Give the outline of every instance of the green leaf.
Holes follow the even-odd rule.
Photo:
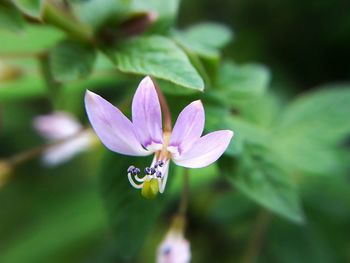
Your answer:
[[[81,43],[70,40],[66,40],[61,42],[51,50],[49,54],[50,62],[51,69],[55,79],[59,81],[71,81],[80,78],[87,78],[92,71],[96,57],[96,51],[91,47],[83,45]]]
[[[298,192],[288,173],[276,164],[276,157],[271,158],[271,154],[266,148],[251,146],[246,150],[244,155],[240,158],[238,163],[236,163],[237,169],[234,170],[234,165],[231,158],[223,159],[220,163],[223,170],[235,187],[254,201],[272,211],[294,222],[299,223],[303,223],[303,215],[299,200]]]
[[[120,260],[130,260],[136,256],[146,237],[152,229],[161,211],[164,200],[164,195],[159,194],[157,198],[152,200],[148,200],[141,196],[141,191],[133,188],[130,184],[127,178],[127,169],[131,164],[142,169],[149,165],[151,161],[144,157],[139,158],[123,156],[112,153],[107,153],[103,163],[100,175],[102,188],[101,188],[106,204],[106,206],[114,232],[116,241],[116,246],[115,248]],[[174,171],[170,167],[170,172]]]
[[[40,18],[41,14],[41,10],[42,6],[44,0],[12,0],[17,7],[25,14],[35,18]]]
[[[219,52],[216,48],[202,43],[187,37],[186,34],[180,31],[176,31],[173,33],[173,37],[176,42],[187,51],[193,52],[194,53],[201,57],[216,60],[219,58]]]
[[[197,42],[211,48],[221,48],[226,45],[232,40],[233,36],[231,30],[225,26],[217,23],[202,23],[190,27],[183,32],[185,37],[192,42]]]
[[[142,0],[133,0],[131,7],[132,12],[136,13],[145,12],[152,12],[156,14],[157,18],[152,27],[151,32],[160,33],[165,33],[169,31],[173,27],[175,20],[177,16],[179,5],[180,0],[167,0],[169,1],[151,0],[146,1]]]
[[[20,13],[15,7],[12,3],[8,2],[4,2],[0,3],[0,29],[4,29],[17,32],[21,31],[23,28],[25,23],[23,18]]]
[[[240,115],[246,120],[262,127],[271,129],[275,124],[276,118],[278,118],[281,111],[281,103],[278,97],[272,93],[268,92],[260,96],[250,100],[241,107],[240,108]]]
[[[99,28],[108,22],[119,22],[125,17],[127,12],[130,8],[132,0],[91,0],[87,1],[83,0],[72,1],[71,4],[74,10],[75,15],[79,18],[80,21],[90,26],[95,29]]]
[[[350,85],[345,84],[336,86],[329,86],[325,89],[301,96],[291,103],[281,115],[279,122],[276,123],[275,131],[273,135],[274,139],[271,143],[271,147],[281,156],[286,164],[297,169],[308,173],[319,174],[331,174],[341,172],[344,167],[342,157],[342,153],[338,146],[350,133],[350,106]]]
[[[256,64],[252,64],[238,65],[231,62],[224,63],[219,71],[219,74],[217,83],[217,87],[220,92],[221,97],[226,103],[230,105],[235,106],[250,99],[255,98],[259,96],[265,92],[269,84],[270,80],[270,73],[267,68],[261,65]]]
[[[292,102],[286,109],[281,116],[280,121],[277,125],[276,129],[281,133],[285,133],[302,135],[310,137],[332,145],[339,142],[345,138],[345,136],[350,134],[350,83],[348,84],[323,86],[321,90],[310,93],[301,96]]]
[[[241,117],[232,115],[228,109],[217,107],[206,107],[206,131],[211,132],[216,130],[227,129],[234,131],[234,136],[232,140],[225,153],[232,156],[236,156],[241,154],[243,151],[245,143],[251,143],[263,145],[267,144],[269,141],[269,134],[267,130],[253,123],[251,123],[241,118]]]
[[[63,35],[60,31],[50,27],[36,26],[28,26],[19,34],[15,34],[12,32],[4,31],[0,31],[0,37],[1,41],[0,50],[0,56],[15,53],[33,53],[45,51],[52,46],[59,40],[62,39]]]
[[[154,77],[169,81],[181,86],[192,89],[200,90],[204,90],[204,84],[202,79],[190,62],[186,55],[174,42],[167,38],[159,36],[151,36],[129,40],[122,43],[115,52],[114,57],[115,64],[119,70],[123,72],[154,76]]]

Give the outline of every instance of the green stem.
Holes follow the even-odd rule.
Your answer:
[[[56,146],[80,136],[80,135],[88,130],[88,128],[81,130],[74,134],[65,138],[48,144],[36,147],[16,154],[2,161],[2,163],[6,163],[9,167],[13,167],[33,158],[40,155],[41,154],[49,148],[52,147]]]
[[[94,43],[94,39],[92,30],[86,26],[77,21],[72,17],[49,1],[45,1],[42,14],[42,18],[44,22],[48,23],[60,28],[68,33],[73,37],[84,42]]]

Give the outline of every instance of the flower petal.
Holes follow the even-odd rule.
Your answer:
[[[177,147],[177,150],[180,154],[190,149],[194,142],[198,140],[203,132],[205,119],[204,109],[202,104],[200,100],[197,100],[185,107],[179,115],[176,122],[170,138],[169,145],[171,147]]]
[[[176,229],[171,229],[168,233],[165,238],[159,246],[157,252],[157,263],[189,263],[191,259],[191,255],[190,244],[183,236],[183,234]]]
[[[60,140],[66,138],[75,134],[79,132],[82,128],[81,124],[78,121],[74,116],[66,112],[57,111],[50,114],[38,116],[34,119],[33,123],[34,127],[38,132],[42,136],[49,140]]]
[[[85,106],[90,121],[96,133],[104,145],[111,150],[122,154],[134,156],[143,156],[151,153],[143,148],[136,135],[133,124],[130,121],[122,112],[100,96],[87,90],[85,97]]]
[[[64,142],[48,147],[44,152],[42,156],[43,163],[48,166],[55,166],[65,162],[69,160],[81,152],[88,150],[93,144],[94,140],[94,136],[93,132],[89,130],[82,133],[78,136]]]
[[[140,83],[135,93],[132,104],[132,120],[137,134],[141,142],[145,148],[153,144],[162,144],[163,139],[162,128],[162,122],[161,109],[158,97],[153,82],[151,78],[147,76]]]
[[[222,130],[210,133],[202,137],[195,142],[192,146],[192,148],[177,157],[174,157],[174,162],[178,165],[185,167],[192,168],[199,168],[207,166],[216,161],[224,152],[228,146],[233,135],[233,132],[228,130]]]

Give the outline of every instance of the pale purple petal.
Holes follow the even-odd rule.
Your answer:
[[[171,229],[166,236],[159,246],[157,252],[157,263],[189,263],[191,259],[190,243],[184,238],[182,233],[177,230],[173,230]]]
[[[85,97],[85,106],[90,122],[96,133],[104,145],[111,150],[122,154],[134,156],[143,156],[151,153],[143,148],[136,135],[133,124],[130,121],[122,112],[100,96],[87,90]]]
[[[49,140],[60,140],[66,138],[75,134],[79,132],[82,128],[82,126],[74,116],[66,112],[57,111],[50,114],[38,116],[34,118],[33,123],[35,129],[40,135]]]
[[[173,159],[176,164],[184,167],[193,168],[199,168],[207,166],[216,161],[225,151],[228,146],[233,135],[233,132],[228,130],[222,130],[210,133],[202,137],[196,141],[188,151],[184,152],[178,156],[173,156]]]
[[[48,166],[55,166],[70,160],[72,158],[79,153],[87,150],[94,144],[95,136],[91,130],[84,132],[73,138],[53,146],[48,147],[44,152],[42,156],[43,163]]]
[[[169,145],[171,147],[177,147],[177,150],[180,154],[190,149],[194,142],[198,140],[203,132],[205,119],[204,109],[202,104],[200,100],[198,100],[193,102],[183,109],[181,113],[180,113],[176,122],[170,138]]]
[[[161,109],[157,93],[152,80],[150,77],[145,77],[140,83],[135,93],[132,104],[132,120],[137,134],[142,144],[146,148],[153,144],[153,148],[156,143],[157,144],[161,145],[163,140],[162,127],[162,122]]]

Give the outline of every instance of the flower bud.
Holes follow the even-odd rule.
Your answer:
[[[191,259],[190,243],[184,238],[183,233],[178,231],[175,229],[170,229],[165,238],[161,243],[158,248],[157,253],[157,263],[189,263]]]

